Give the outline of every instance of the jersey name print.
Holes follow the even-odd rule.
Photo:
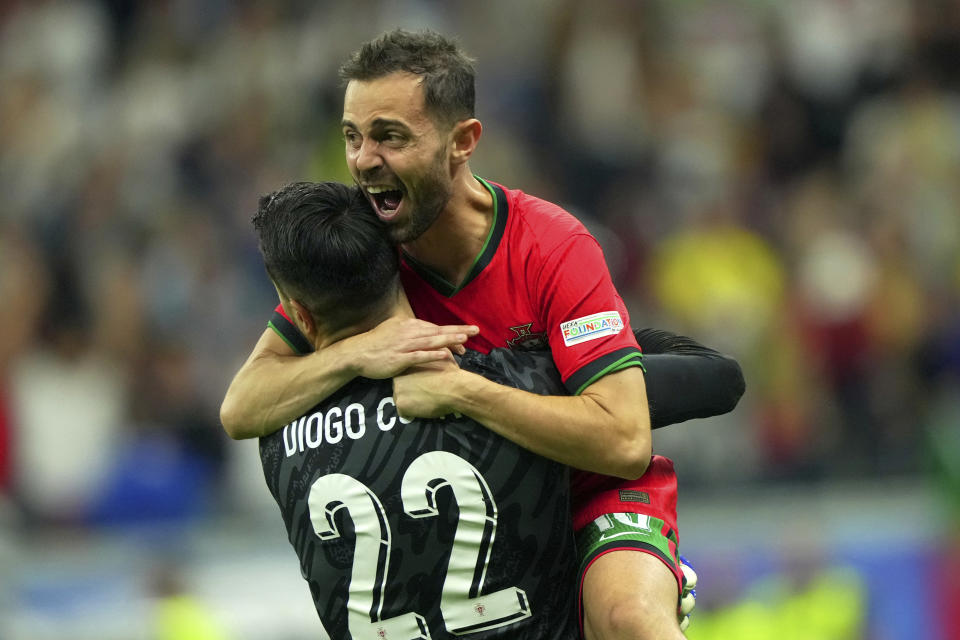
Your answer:
[[[566,468],[518,447],[466,418],[449,417],[442,420],[403,420],[397,415],[391,396],[392,382],[357,379],[297,420],[259,441],[266,483],[277,502],[322,623],[332,639],[431,638],[516,638],[573,640],[577,637],[575,556]],[[540,393],[559,393],[561,382],[546,353],[514,353],[502,350],[486,356],[471,351],[461,360],[461,366],[501,382]]]
[[[381,431],[390,431],[398,424],[409,424],[412,420],[401,417],[396,411],[395,404],[391,396],[385,396],[376,403],[376,409],[373,414],[362,403],[354,402],[344,406],[332,406],[325,409],[318,407],[281,429],[284,454],[289,457],[298,453],[303,453],[308,449],[315,449],[325,444],[335,445],[345,438],[356,440],[366,436],[375,434],[377,429]]]

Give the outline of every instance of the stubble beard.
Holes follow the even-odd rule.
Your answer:
[[[415,190],[420,201],[417,206],[412,208],[405,221],[398,221],[390,226],[389,233],[395,243],[400,244],[412,242],[425,233],[437,219],[452,197],[452,183],[444,169],[444,163],[440,160],[445,158],[447,154],[441,153],[433,164],[429,173],[420,181]]]

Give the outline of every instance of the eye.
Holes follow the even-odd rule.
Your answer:
[[[387,144],[394,145],[398,145],[402,144],[406,141],[406,137],[402,134],[398,132],[394,131],[387,131],[382,137],[382,141]]]
[[[350,146],[354,148],[359,148],[362,142],[362,138],[358,132],[354,130],[344,130],[343,135],[345,142]]]

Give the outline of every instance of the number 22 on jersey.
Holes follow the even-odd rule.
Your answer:
[[[525,592],[517,587],[509,587],[490,594],[481,594],[497,526],[497,506],[486,480],[469,462],[449,452],[431,451],[418,457],[408,467],[401,481],[401,496],[405,513],[412,518],[437,517],[436,494],[444,486],[450,487],[460,512],[441,595],[440,610],[446,629],[452,634],[461,635],[511,624],[530,616],[531,612]],[[348,603],[348,627],[354,640],[414,640],[431,638],[425,619],[414,611],[383,620],[381,616],[391,548],[391,532],[384,508],[378,497],[363,483],[350,476],[336,473],[320,477],[312,484],[308,501],[314,532],[323,540],[340,538],[334,515],[345,508],[353,521],[356,537]]]

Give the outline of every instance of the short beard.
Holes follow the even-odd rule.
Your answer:
[[[412,242],[425,233],[437,219],[452,197],[452,184],[445,174],[443,161],[447,157],[445,148],[438,153],[437,160],[434,164],[435,169],[419,183],[418,196],[425,199],[410,214],[406,223],[390,225],[389,230],[390,236],[395,243],[400,244]]]

